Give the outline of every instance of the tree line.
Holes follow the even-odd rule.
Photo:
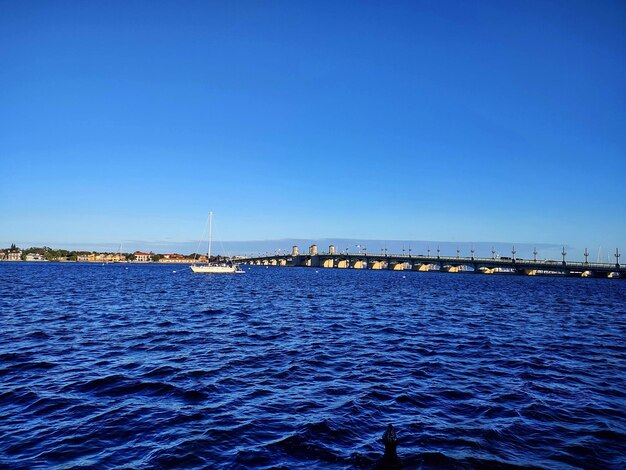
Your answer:
[[[16,253],[21,251],[21,259],[25,261],[28,254],[37,254],[42,256],[45,260],[50,261],[60,260],[77,261],[78,257],[93,254],[113,255],[118,254],[125,257],[126,260],[131,261],[137,260],[134,253],[100,252],[76,250],[54,249],[48,246],[38,247],[32,247],[25,249],[21,249],[14,244],[9,247],[1,250],[7,253]],[[164,258],[162,254],[150,252],[152,262],[157,262]],[[188,258],[196,259],[203,255],[196,253],[192,253],[188,255],[183,255]],[[219,256],[212,256],[211,261],[224,261],[226,258]]]

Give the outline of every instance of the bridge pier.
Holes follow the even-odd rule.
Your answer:
[[[524,269],[517,271],[520,274],[529,276],[533,276],[537,275],[537,270],[535,269]]]
[[[369,269],[376,270],[382,270],[385,263],[382,261],[370,261],[369,265]]]
[[[367,267],[366,263],[362,260],[356,260],[352,263],[351,268],[356,269],[363,269]]]
[[[337,261],[336,266],[337,268],[344,269],[349,268],[349,261],[344,259]]]
[[[401,271],[405,269],[405,263],[403,262],[391,262],[387,263],[387,269],[395,271]]]
[[[430,264],[418,263],[414,263],[416,264],[413,264],[411,269],[414,270],[421,272],[427,272],[431,270],[431,268]]]

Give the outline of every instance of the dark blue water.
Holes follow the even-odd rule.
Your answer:
[[[615,280],[574,279],[402,272],[269,268],[253,268],[244,275],[218,276],[194,274],[184,266],[3,263],[0,267],[0,467],[189,468],[336,468],[371,467],[382,454],[381,436],[388,422],[395,425],[399,438],[399,454],[406,468],[477,468],[519,466],[554,468],[624,468],[626,459],[626,282]]]

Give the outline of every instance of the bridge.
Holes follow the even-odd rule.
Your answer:
[[[334,245],[330,246],[328,252],[317,252],[317,245],[312,245],[307,253],[299,253],[298,246],[293,246],[292,253],[242,257],[235,259],[242,264],[268,266],[301,267],[348,269],[361,269],[407,271],[440,271],[452,273],[465,272],[479,274],[553,275],[580,277],[593,277],[626,279],[626,267],[619,264],[620,252],[616,250],[616,263],[566,262],[566,254],[563,249],[561,261],[536,259],[536,250],[534,260],[515,258],[515,249],[512,250],[512,257],[495,257],[489,258],[473,257],[461,257],[457,250],[457,257],[441,256],[438,249],[436,256],[424,255],[388,254],[384,252],[379,254],[336,252]],[[588,260],[587,250],[584,258]]]

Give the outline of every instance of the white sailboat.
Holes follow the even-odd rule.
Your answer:
[[[116,263],[126,263],[127,261],[124,255],[123,256],[122,246],[122,242],[120,242],[119,248],[116,254],[115,258],[113,262]]]
[[[195,273],[225,274],[230,273],[244,273],[244,271],[240,269],[238,265],[231,262],[225,263],[210,263],[211,255],[212,233],[212,221],[213,213],[210,211],[209,218],[209,236],[207,258],[207,264],[195,265],[190,266],[191,270]]]

